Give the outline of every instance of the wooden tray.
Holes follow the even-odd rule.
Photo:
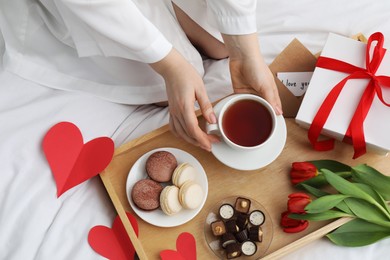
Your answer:
[[[175,249],[176,239],[181,232],[191,232],[196,239],[198,259],[215,259],[215,256],[206,243],[204,232],[204,225],[205,217],[216,202],[233,195],[240,195],[252,198],[261,203],[268,211],[272,219],[274,232],[273,239],[270,246],[263,259],[274,259],[282,256],[314,240],[318,239],[348,220],[349,219],[341,219],[331,222],[310,222],[309,228],[303,232],[294,234],[287,234],[283,232],[279,225],[281,213],[286,210],[287,197],[290,193],[298,191],[290,184],[289,173],[292,162],[322,159],[332,159],[340,161],[352,166],[362,163],[367,163],[382,172],[388,171],[389,164],[389,158],[373,154],[367,154],[356,160],[352,159],[353,148],[349,145],[337,141],[335,150],[327,152],[317,152],[312,149],[307,139],[307,131],[295,124],[294,119],[286,119],[287,130],[288,134],[286,144],[281,154],[273,163],[262,169],[251,171],[237,171],[222,164],[212,154],[176,138],[169,130],[167,125],[125,144],[116,149],[113,160],[100,176],[117,211],[141,259],[159,259],[159,253],[166,249]],[[125,210],[135,215],[130,206],[126,194],[126,180],[130,169],[137,159],[147,152],[159,147],[174,147],[186,151],[194,156],[203,166],[207,174],[209,186],[208,195],[205,205],[198,215],[187,223],[180,226],[168,228],[160,228],[147,223],[141,219],[137,217],[139,228],[139,238],[137,238],[125,214]],[[201,117],[200,122],[203,126],[204,122]]]

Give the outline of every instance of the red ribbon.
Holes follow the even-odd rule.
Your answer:
[[[387,50],[383,48],[384,37],[382,33],[376,32],[369,37],[366,50],[366,68],[361,68],[339,60],[320,56],[315,66],[350,74],[338,83],[329,93],[323,102],[313,120],[308,132],[308,137],[315,150],[324,151],[333,149],[334,145],[334,139],[318,140],[322,130],[337,99],[347,81],[351,79],[368,79],[370,80],[362,95],[345,135],[343,140],[351,139],[354,149],[354,154],[353,159],[357,158],[366,153],[366,147],[363,124],[376,94],[381,102],[390,108],[390,103],[387,103],[383,98],[381,86],[386,87],[390,87],[390,77],[375,74]],[[373,41],[378,41],[372,53],[372,60],[370,54],[371,45]]]

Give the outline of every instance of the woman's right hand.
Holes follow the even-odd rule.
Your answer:
[[[277,87],[272,73],[266,64],[261,54],[257,37],[257,33],[242,35],[223,35],[224,40],[229,53],[229,65],[233,88],[235,93],[249,93],[261,96],[267,100],[274,109],[277,115],[281,115],[283,113],[282,106]]]
[[[201,111],[205,119],[210,123],[216,123],[216,118],[211,104],[208,98],[202,78],[191,64],[187,62],[181,54],[173,48],[168,55],[160,61],[149,65],[164,78],[165,82],[169,105],[170,121],[169,123],[171,130],[175,135],[196,146],[200,146],[203,150],[211,151],[211,143],[220,141],[216,136],[206,134],[199,126],[194,105],[197,100]]]

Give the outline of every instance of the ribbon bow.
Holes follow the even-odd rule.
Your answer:
[[[387,103],[383,98],[381,86],[390,87],[390,77],[375,74],[381,63],[386,51],[383,47],[384,37],[382,33],[376,32],[369,37],[366,49],[366,68],[361,68],[342,61],[326,57],[319,57],[316,66],[341,72],[350,74],[336,85],[329,93],[320,107],[308,131],[308,137],[315,150],[324,151],[333,149],[334,145],[334,139],[330,139],[318,141],[321,132],[338,97],[347,81],[351,79],[368,79],[370,80],[363,93],[344,137],[344,141],[351,139],[354,149],[354,154],[353,159],[357,158],[366,153],[366,146],[364,134],[363,124],[376,94],[381,102],[390,108],[390,103]],[[377,42],[372,54],[372,60],[370,57],[371,44],[375,41]]]

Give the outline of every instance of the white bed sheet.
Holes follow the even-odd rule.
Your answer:
[[[0,188],[0,259],[103,259],[92,250],[87,241],[88,230],[96,225],[110,226],[115,212],[98,176],[67,192],[57,199],[54,181],[41,148],[41,142],[44,135],[51,126],[61,121],[71,121],[79,127],[86,141],[99,136],[111,136],[118,146],[166,123],[168,119],[167,109],[154,106],[128,106],[110,103],[87,95],[50,89],[22,79],[8,72],[0,70],[0,167],[1,171]],[[382,31],[386,38],[385,47],[390,48],[390,1],[346,0],[311,1],[307,0],[291,1],[286,0],[278,1],[259,1],[259,37],[263,54],[268,64],[295,37],[305,44],[313,53],[320,51],[329,32],[350,35],[362,32],[367,36],[376,31]],[[284,257],[286,259],[390,259],[390,238],[369,246],[358,248],[347,248],[335,246],[325,239],[320,239]],[[230,93],[229,78],[226,61],[211,62],[205,61],[206,71],[205,81],[212,101]],[[0,55],[4,47],[0,36]]]

